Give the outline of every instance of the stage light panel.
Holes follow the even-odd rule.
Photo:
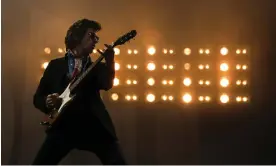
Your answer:
[[[241,69],[241,65],[239,64],[237,64],[236,67],[237,70],[240,70]]]
[[[202,49],[199,49],[199,54],[203,54],[204,53],[204,49],[200,48]]]
[[[201,85],[205,84],[204,83],[204,81],[203,80],[199,80],[198,84],[199,83]]]
[[[225,56],[226,55],[228,54],[228,49],[225,47],[221,48],[220,51],[221,55]]]
[[[186,103],[190,103],[192,101],[192,97],[191,94],[187,93],[185,93],[182,97],[183,102]]]
[[[210,54],[210,50],[209,49],[205,49],[205,54],[209,55]]]
[[[173,101],[174,99],[175,98],[171,95],[162,95],[161,98],[163,101]]]
[[[226,94],[222,94],[220,97],[220,102],[224,104],[229,102],[229,100],[230,100],[228,95]]]
[[[152,62],[151,62],[147,64],[147,69],[150,71],[152,71],[156,69],[156,65]]]
[[[242,68],[244,70],[246,70],[248,68],[247,65],[243,65]]]
[[[248,102],[248,97],[244,96],[237,96],[236,98],[236,102],[240,103],[241,102],[245,102],[243,103]]]
[[[127,80],[126,83],[126,84],[131,85],[132,81],[131,80]]]
[[[116,62],[115,65],[115,69],[117,72],[120,68],[120,64]]]
[[[116,76],[113,81],[113,85],[116,86],[118,86],[120,83],[120,81]]]
[[[137,70],[138,69],[138,65],[134,65],[128,64],[126,66],[127,69],[132,70],[130,69]]]
[[[45,47],[47,48],[44,48],[44,52],[47,54],[50,54],[51,53],[51,49],[49,47]]]
[[[204,69],[204,65],[200,64],[201,65],[198,65],[199,70],[203,70]]]
[[[171,48],[169,51],[169,54],[173,54],[174,52],[173,48],[172,50]]]
[[[149,94],[147,94],[146,99],[148,102],[154,102],[155,100],[155,95],[151,93]]]
[[[205,83],[205,85],[209,86],[211,83],[209,80],[206,80]]]
[[[136,101],[138,98],[136,95],[133,95],[132,98],[132,100]]]
[[[208,102],[212,99],[211,98],[210,96],[205,96],[205,101]]]
[[[185,63],[184,66],[185,71],[186,70],[190,70],[191,66],[190,63]]]
[[[228,87],[229,85],[229,79],[228,79],[225,77],[223,77],[222,79],[221,77],[220,84],[222,87]]]
[[[63,53],[63,49],[62,48],[58,48],[58,53]]]
[[[138,54],[138,50],[134,49],[133,52],[134,54]]]
[[[147,84],[151,86],[152,86],[156,83],[155,82],[154,78],[150,78],[147,80]]]
[[[120,53],[120,49],[118,48],[114,48],[115,55],[119,55]]]
[[[191,49],[189,48],[185,48],[183,51],[184,54],[188,56],[189,55],[191,54]]]
[[[131,96],[130,95],[126,95],[125,98],[128,102],[129,101],[131,100]]]
[[[117,93],[113,93],[112,95],[111,93],[111,98],[113,101],[117,101],[119,99],[119,95]]]
[[[184,77],[183,84],[188,87],[189,86],[193,83],[192,82],[191,78],[186,77],[185,79]]]
[[[150,47],[150,49],[149,47],[147,51],[149,55],[154,55],[156,53],[156,49],[154,47]]]
[[[228,71],[229,69],[229,67],[227,63],[221,63],[220,66],[220,70],[224,72]]]

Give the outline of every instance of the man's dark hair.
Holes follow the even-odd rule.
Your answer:
[[[70,49],[74,49],[80,43],[84,36],[87,30],[87,29],[91,28],[95,30],[95,31],[99,31],[102,29],[101,24],[95,21],[86,19],[82,19],[77,21],[72,25],[71,25],[67,32],[65,39],[65,42],[66,50]]]

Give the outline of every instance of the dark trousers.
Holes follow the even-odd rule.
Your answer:
[[[95,153],[99,158],[104,165],[124,165],[126,164],[121,150],[118,141],[114,140],[102,140],[98,139],[94,140],[89,138],[83,137],[80,139],[66,136],[62,135],[52,134],[47,136],[43,144],[34,160],[33,165],[57,165],[71,150],[76,149],[89,151]]]

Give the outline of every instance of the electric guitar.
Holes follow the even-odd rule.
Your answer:
[[[45,121],[40,122],[40,124],[46,127],[46,131],[50,130],[51,129],[56,125],[62,114],[66,111],[69,106],[70,108],[70,103],[73,101],[77,94],[72,94],[72,93],[84,79],[93,69],[93,68],[103,60],[104,56],[100,51],[100,57],[93,63],[78,77],[69,83],[69,84],[64,91],[59,97],[60,99],[61,97],[61,104],[58,108],[51,110],[49,114],[47,116]],[[137,33],[136,30],[133,30],[120,37],[111,45],[112,47],[113,48],[117,46],[122,45],[129,41],[135,37]]]

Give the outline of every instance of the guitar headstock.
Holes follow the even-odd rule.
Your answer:
[[[137,34],[136,30],[133,30],[120,37],[114,42],[113,47],[115,47],[119,45],[122,45],[134,38]]]

